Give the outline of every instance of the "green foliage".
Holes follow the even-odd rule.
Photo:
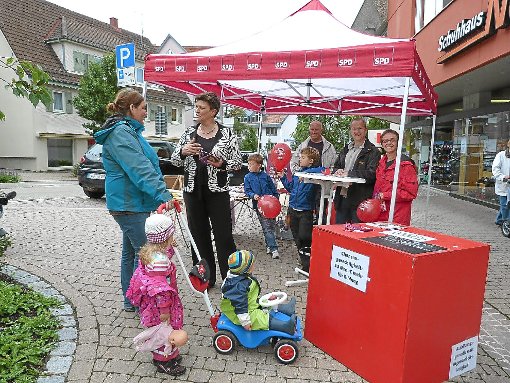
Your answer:
[[[294,149],[309,136],[309,126],[310,122],[317,120],[321,121],[323,126],[323,136],[330,142],[331,142],[337,151],[341,150],[350,140],[350,125],[351,121],[359,117],[356,116],[346,116],[324,115],[317,116],[315,115],[308,115],[304,116],[298,116],[298,123],[296,129],[292,135],[295,141],[292,148]],[[367,123],[367,127],[369,130],[378,129],[385,129],[389,128],[389,122],[374,118],[370,118]]]
[[[58,320],[51,315],[50,308],[59,307],[60,303],[54,298],[48,298],[27,288],[4,281],[0,277],[0,337],[0,382],[16,382],[31,383],[36,381],[46,357],[58,339],[58,330],[60,326]]]
[[[0,68],[12,70],[14,76],[10,79],[5,79],[0,77],[0,82],[5,83],[5,87],[11,90],[14,95],[28,99],[35,108],[40,101],[48,108],[53,103],[51,92],[46,88],[51,77],[37,65],[25,60],[18,60],[12,56],[7,58],[0,58]],[[5,115],[0,109],[0,120],[5,120]]]
[[[16,183],[20,181],[21,179],[18,175],[8,174],[4,174],[0,173],[0,183]]]
[[[12,244],[12,242],[9,236],[7,235],[0,237],[0,257],[2,257],[9,246],[10,247]]]
[[[390,125],[390,122],[375,118],[369,118],[367,125],[368,130],[384,130],[389,129]]]
[[[309,123],[315,120],[322,122],[323,128],[323,136],[336,147],[335,148],[338,152],[349,140],[349,129],[350,123],[355,117],[346,116],[324,115],[317,116],[313,115],[307,115],[305,116],[298,116],[298,122],[296,130],[292,135],[295,141],[293,148],[294,149],[309,136]]]
[[[234,131],[240,139],[239,147],[241,151],[248,151],[255,152],[257,149],[257,128],[252,127],[244,123],[240,122],[241,118],[245,117],[245,113],[243,109],[235,107],[228,109],[226,115],[224,116],[234,118]]]
[[[90,63],[87,71],[80,80],[80,87],[77,96],[73,99],[73,103],[76,108],[79,115],[92,122],[82,124],[88,133],[92,133],[98,130],[108,117],[106,109],[106,105],[113,100],[118,90],[117,84],[115,54],[105,55],[98,63]]]

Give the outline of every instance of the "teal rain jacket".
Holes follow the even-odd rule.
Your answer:
[[[97,143],[103,145],[102,153],[103,163],[106,173],[105,187],[107,207],[110,211],[133,212],[150,212],[156,210],[159,205],[171,199],[171,195],[167,190],[159,165],[159,161],[156,153],[142,135],[144,129],[143,124],[127,116],[123,117],[117,115],[109,118],[101,130],[95,133],[94,137]]]

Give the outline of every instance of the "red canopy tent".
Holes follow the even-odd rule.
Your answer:
[[[414,39],[393,39],[363,34],[352,30],[336,19],[319,0],[312,0],[278,24],[251,36],[229,44],[201,51],[177,55],[148,55],[145,60],[145,80],[191,94],[212,91],[219,95],[223,103],[268,114],[326,114],[380,116],[401,115],[399,150],[402,146],[405,115],[435,116],[437,108],[437,97],[417,53]],[[393,217],[394,198],[392,198],[390,221]],[[397,170],[395,176],[397,180],[400,159],[397,155]]]

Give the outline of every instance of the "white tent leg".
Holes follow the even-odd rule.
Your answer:
[[[403,141],[404,133],[405,121],[407,110],[410,83],[410,79],[411,78],[407,77],[405,83],[404,95],[402,108],[400,125],[399,132],[399,137],[397,149],[397,153],[395,165],[395,170],[393,182],[391,198],[390,205],[389,217],[388,222],[393,223],[395,205],[396,195],[397,188],[400,169],[401,157]]]
[[[429,162],[427,186],[426,206],[425,227],[426,228],[428,228],[428,222],[429,200],[431,187],[432,169],[433,154],[435,141],[436,114],[435,116],[434,114],[432,118],[433,120],[431,138],[430,144],[429,157]]]

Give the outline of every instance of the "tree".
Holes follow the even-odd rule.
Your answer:
[[[311,121],[316,120],[322,122],[323,128],[323,135],[328,141],[332,143],[337,151],[341,150],[350,139],[350,124],[353,119],[358,118],[357,116],[313,115],[307,115],[305,116],[298,116],[298,123],[296,129],[292,135],[295,141],[292,149],[294,149],[309,136],[309,125]],[[385,129],[389,128],[389,122],[370,117],[367,123],[367,127],[369,130],[378,129]]]
[[[80,86],[77,97],[74,98],[73,103],[76,108],[79,115],[92,122],[83,123],[83,126],[88,133],[93,133],[99,129],[104,123],[109,115],[106,110],[106,105],[113,100],[118,90],[117,81],[115,55],[110,54],[105,56],[98,63],[90,63],[87,71],[80,80]]]
[[[234,131],[236,135],[240,138],[240,142],[239,146],[240,150],[245,151],[249,151],[253,152],[257,150],[257,129],[239,121],[246,116],[245,112],[243,109],[236,107],[232,107],[227,109],[225,113],[225,117],[229,117],[234,118]]]
[[[53,103],[51,92],[46,88],[51,77],[37,65],[25,60],[18,60],[13,57],[0,57],[0,68],[8,69],[13,71],[15,76],[11,79],[5,79],[0,77],[0,81],[4,83],[6,88],[11,89],[12,93],[18,97],[27,98],[35,108],[40,101],[48,108]],[[5,120],[5,115],[0,109],[0,120]]]

